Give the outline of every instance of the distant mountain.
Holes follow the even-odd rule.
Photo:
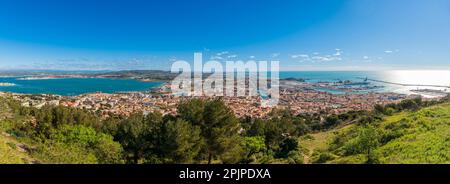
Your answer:
[[[110,71],[71,71],[51,70],[0,70],[0,76],[36,76],[55,75],[77,75],[84,74],[89,75],[108,72]]]
[[[176,73],[172,73],[168,71],[156,70],[125,70],[123,71],[117,71],[101,73],[92,74],[92,76],[98,77],[117,78],[128,78],[142,80],[161,80],[165,81],[174,79],[178,74]]]
[[[0,72],[0,76],[51,76],[68,77],[76,75],[77,76],[90,77],[113,78],[125,78],[141,80],[146,81],[166,81],[174,79],[178,74],[176,73],[172,73],[168,71],[156,70],[134,70],[112,71],[69,71],[47,70],[5,70]]]

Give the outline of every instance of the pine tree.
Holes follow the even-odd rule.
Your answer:
[[[164,124],[161,131],[161,149],[164,157],[168,158],[169,162],[174,163],[192,163],[194,159],[198,155],[201,150],[201,147],[204,146],[203,139],[200,134],[201,132],[200,128],[192,125],[186,121],[180,119],[175,120],[177,121],[169,121]]]
[[[230,163],[235,163],[239,161],[243,151],[241,146],[241,138],[239,134],[240,127],[239,122],[231,110],[226,106],[222,100],[218,99],[209,101],[204,101],[196,99],[181,104],[178,108],[179,116],[193,125],[199,127],[201,131],[201,135],[205,141],[202,151],[206,155],[209,165],[213,159],[219,159],[223,162]]]
[[[206,141],[206,148],[208,156],[208,163],[210,163],[215,156],[222,157],[222,159],[225,159],[230,162],[236,162],[238,161],[231,158],[235,157],[239,157],[240,151],[242,151],[240,148],[240,137],[238,133],[240,128],[238,119],[234,115],[230,109],[225,105],[223,101],[218,99],[218,100],[209,101],[205,104],[204,115],[204,122],[202,128],[202,133]]]

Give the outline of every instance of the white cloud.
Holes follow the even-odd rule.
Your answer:
[[[178,61],[177,57],[173,56],[172,55],[169,59],[169,61],[174,62]]]
[[[255,58],[255,56],[251,56],[248,58],[253,59]]]
[[[281,54],[279,53],[272,53],[271,56],[273,58],[275,58],[279,56]]]
[[[384,53],[387,54],[394,54],[400,52],[400,50],[398,49],[394,49],[396,50],[385,50]]]
[[[335,52],[332,54],[322,55],[318,52],[314,52],[310,55],[306,54],[301,54],[291,55],[291,58],[294,59],[298,59],[298,62],[302,63],[305,62],[317,63],[328,62],[341,61],[343,60],[342,55],[343,51],[340,49],[335,49]]]
[[[309,55],[305,54],[300,54],[296,55],[291,55],[291,58],[295,59],[300,58],[309,58]]]
[[[238,56],[235,54],[231,55],[229,55],[228,58],[236,58]]]
[[[219,56],[226,55],[230,53],[227,51],[222,51],[224,52],[220,52],[215,55]]]
[[[334,49],[336,50],[335,54],[332,55],[336,56],[341,56],[343,52],[342,53],[341,49]]]
[[[40,61],[34,62],[30,65],[22,65],[18,68],[39,69],[65,70],[69,68],[72,70],[114,70],[137,69],[147,69],[153,67],[151,64],[152,57],[137,57],[135,58],[131,58],[109,59],[101,59],[97,60],[85,58],[67,59],[66,58],[60,59]]]
[[[369,63],[373,61],[369,56],[363,56],[363,62]]]
[[[211,55],[210,60],[223,60],[224,58],[220,56],[212,56]]]
[[[316,62],[326,62],[333,61],[337,58],[331,57],[327,55],[328,56],[315,56],[311,58]]]

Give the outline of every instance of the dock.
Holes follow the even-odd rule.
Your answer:
[[[370,81],[383,83],[396,85],[405,86],[412,86],[416,87],[414,86],[429,87],[435,87],[446,88],[450,88],[450,86],[442,85],[432,85],[416,84],[405,84],[392,82],[379,80],[374,79],[370,79],[366,78],[357,77],[358,79],[362,79],[366,81]]]

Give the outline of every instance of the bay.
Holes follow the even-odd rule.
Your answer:
[[[70,78],[48,79],[44,79],[22,80],[21,78],[11,77],[0,78],[0,83],[12,83],[16,86],[0,86],[0,91],[5,91],[17,93],[34,94],[55,94],[67,96],[73,96],[88,93],[100,92],[107,93],[142,91],[148,91],[152,88],[161,85],[163,82],[145,82],[129,79],[120,79],[98,78]]]

